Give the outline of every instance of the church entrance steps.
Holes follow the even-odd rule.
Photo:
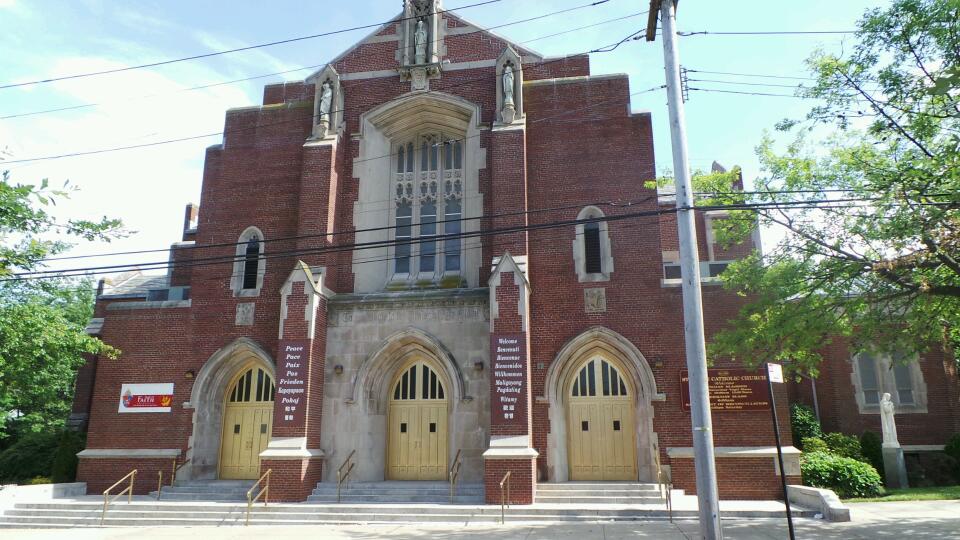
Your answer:
[[[500,521],[500,505],[398,504],[302,504],[271,504],[266,507],[258,505],[251,514],[250,525],[299,525],[393,523],[443,523],[448,524],[495,523]],[[139,495],[133,503],[117,502],[110,506],[105,526],[243,526],[247,504],[207,502],[158,502]],[[506,510],[506,521],[516,523],[642,521],[666,520],[668,516],[662,504],[650,505],[582,504],[537,504],[527,506],[512,506]],[[89,496],[84,498],[42,503],[20,503],[0,516],[0,528],[99,527],[103,497]],[[738,502],[734,509],[722,509],[725,518],[783,518],[783,505],[772,501]],[[688,520],[697,518],[696,497],[683,496],[673,512],[674,519]],[[794,515],[801,517],[813,517],[815,511],[795,510]]]
[[[430,503],[441,504],[450,503],[448,482],[426,481],[387,481],[385,482],[362,482],[345,484],[341,489],[341,503]],[[453,504],[482,504],[484,498],[483,485],[463,483],[457,485],[453,500]],[[320,482],[306,501],[309,503],[337,503],[337,487],[335,483],[326,483]]]
[[[172,486],[163,486],[160,499],[164,501],[197,501],[232,502],[245,501],[247,492],[253,484],[253,480],[213,480],[209,481],[195,481],[179,482]],[[156,498],[156,491],[152,491],[149,496]]]
[[[536,503],[567,504],[624,504],[663,505],[664,501],[662,497],[657,484],[628,482],[564,482],[560,483],[537,483]],[[683,491],[674,490],[674,494],[682,497]]]

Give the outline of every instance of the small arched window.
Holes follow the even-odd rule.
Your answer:
[[[611,245],[608,232],[608,224],[602,211],[595,207],[591,206],[583,209],[577,217],[578,221],[583,221],[576,226],[576,236],[573,243],[575,268],[579,282],[589,282],[608,281],[613,270],[613,261]]]
[[[266,260],[264,256],[264,235],[257,227],[248,227],[237,240],[231,286],[235,296],[247,297],[258,296],[262,287],[266,268]]]
[[[256,289],[257,285],[258,269],[260,256],[260,242],[258,236],[254,235],[247,241],[245,253],[242,288],[245,290]]]

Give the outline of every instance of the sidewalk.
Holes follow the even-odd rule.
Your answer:
[[[52,530],[1,530],[0,537],[21,540],[57,540],[68,537],[72,540],[128,540],[132,537],[156,540],[199,538],[206,540],[262,540],[266,538],[356,540],[387,538],[399,540],[476,540],[492,538],[507,540],[621,540],[643,538],[676,540],[697,538],[698,524],[694,521],[668,522],[652,521],[632,523],[560,523],[545,525],[524,525],[520,524],[452,526],[448,525],[330,526],[286,527],[168,527]],[[799,519],[795,521],[798,539],[879,539],[888,538],[901,540],[932,539],[960,539],[960,501],[923,501],[917,502],[851,504],[853,521],[846,523],[829,523],[812,519]],[[765,519],[724,520],[725,538],[739,540],[779,540],[787,537],[785,521]]]

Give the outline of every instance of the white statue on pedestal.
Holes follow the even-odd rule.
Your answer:
[[[881,427],[882,429],[883,447],[896,448],[900,447],[897,434],[895,420],[895,406],[891,399],[890,393],[884,393],[880,402]]]
[[[502,79],[502,88],[503,104],[501,112],[502,121],[506,124],[512,123],[515,117],[516,111],[514,99],[514,92],[515,82],[514,67],[511,63],[504,64]]]
[[[328,80],[322,84],[321,88],[319,104],[319,112],[317,128],[319,138],[325,137],[330,125],[330,117],[332,102],[332,86]]]
[[[420,19],[417,23],[414,36],[415,42],[415,64],[422,64],[426,63],[427,35],[426,25],[423,19]]]

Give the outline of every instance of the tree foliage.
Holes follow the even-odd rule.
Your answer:
[[[798,372],[816,374],[822,349],[838,336],[849,337],[854,349],[875,348],[916,352],[937,344],[955,348],[960,344],[960,69],[960,0],[895,0],[888,8],[868,11],[859,22],[855,47],[845,54],[814,53],[807,62],[816,82],[799,90],[801,96],[820,100],[803,121],[783,121],[778,129],[794,133],[791,143],[779,152],[769,135],[757,147],[763,175],[756,180],[756,193],[713,196],[712,203],[757,205],[749,217],[723,221],[726,237],[741,238],[757,223],[787,231],[783,240],[763,255],[757,254],[730,266],[723,276],[727,286],[752,299],[725,331],[716,335],[711,346],[713,355],[736,357],[749,364],[775,360]]]
[[[16,279],[16,273],[41,268],[45,258],[64,251],[70,244],[62,238],[71,236],[89,240],[108,240],[122,233],[119,222],[113,219],[58,221],[44,208],[55,203],[56,198],[68,196],[67,190],[50,190],[45,180],[38,186],[13,184],[8,173],[4,173],[0,182],[0,440],[14,433],[40,432],[62,424],[69,410],[76,371],[84,362],[86,353],[116,356],[117,351],[85,333],[84,329],[92,315],[94,298],[92,281],[75,279],[37,280]]]

